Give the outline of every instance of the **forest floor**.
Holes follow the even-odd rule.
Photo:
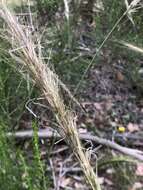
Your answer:
[[[132,86],[130,82],[128,81],[124,72],[124,66],[127,60],[121,57],[110,58],[111,52],[105,48],[101,58],[100,63],[91,68],[86,79],[86,84],[80,92],[78,93],[80,97],[80,102],[85,109],[86,113],[76,108],[78,117],[77,120],[79,132],[91,134],[95,134],[101,137],[117,142],[122,145],[128,147],[137,148],[143,151],[143,100],[137,92],[136,86]],[[57,185],[57,180],[60,188],[79,189],[83,190],[89,188],[85,184],[81,170],[72,153],[68,148],[64,141],[59,141],[55,138],[56,139],[41,139],[41,157],[47,164],[47,171],[53,170],[53,178]],[[83,143],[87,149],[91,151],[91,162],[94,167],[98,157],[99,169],[99,178],[104,189],[112,190],[124,188],[123,184],[120,186],[117,181],[120,176],[114,176],[119,174],[115,172],[114,168],[110,162],[102,166],[103,161],[105,156],[110,159],[113,155],[120,158],[121,155],[116,151],[109,152],[109,150],[104,147],[89,141]],[[133,176],[127,180],[130,185],[128,187],[129,190],[134,190],[143,188],[143,184],[141,178],[143,175],[143,165],[141,164],[135,165],[133,163],[129,164],[132,169],[128,169],[122,164],[120,170],[123,166],[126,170],[121,172],[131,172]],[[39,117],[39,129],[53,128],[53,117],[50,109],[38,107],[37,105],[33,107],[34,111]],[[32,129],[29,113],[25,113],[22,117],[18,130]],[[30,141],[24,140],[22,147],[29,151],[29,157],[31,157]],[[133,184],[128,181],[133,177],[140,177],[136,179]],[[46,159],[50,153],[50,159]],[[126,184],[125,185],[125,189],[127,189]]]
[[[130,63],[128,56],[121,55],[115,51],[112,50],[115,48],[107,45],[100,52],[100,58],[95,60],[93,65],[87,73],[82,86],[76,94],[80,103],[84,107],[84,111],[75,105],[74,107],[77,114],[78,131],[82,133],[96,135],[116,142],[126,147],[135,148],[143,151],[143,89],[139,89],[138,83],[133,83],[130,76],[131,72],[128,73],[128,66]],[[51,176],[53,183],[51,189],[61,189],[70,190],[74,189],[81,190],[89,190],[89,187],[86,185],[84,177],[80,167],[74,155],[65,142],[54,136],[53,127],[55,124],[55,119],[49,105],[43,106],[46,103],[42,100],[34,100],[29,101],[29,106],[33,113],[37,116],[38,120],[37,121],[39,130],[46,129],[53,132],[52,136],[46,139],[44,138],[40,138],[40,148],[41,160],[46,164],[46,174]],[[83,141],[85,149],[91,152],[91,163],[95,170],[97,169],[100,182],[104,190],[132,190],[143,189],[143,163],[137,163],[129,158],[122,155],[116,151],[90,141]],[[78,64],[78,58],[81,57],[90,63],[97,50],[96,37],[93,37],[87,32],[89,28],[84,26],[81,32],[77,35],[75,51],[78,51],[78,55],[73,56],[73,60]],[[30,131],[32,128],[33,115],[29,111],[25,109],[16,127],[16,131]],[[22,139],[17,137],[16,145],[24,150],[29,161],[33,160],[32,145],[32,140],[28,138]],[[139,67],[143,66],[142,59],[141,57],[136,59],[136,63]],[[73,92],[76,87],[76,84],[67,85]],[[58,53],[57,45],[53,52],[55,57]],[[68,48],[66,54],[75,54],[72,51],[68,52]],[[64,79],[66,81],[63,75],[59,77]]]

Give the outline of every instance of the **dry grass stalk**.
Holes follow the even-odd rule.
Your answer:
[[[105,44],[111,36],[114,31],[119,24],[126,15],[128,15],[128,13],[133,11],[138,5],[139,7],[139,2],[140,4],[141,0],[133,0],[128,6],[126,10],[116,22],[110,31],[106,36],[105,38],[98,48],[92,59],[88,65],[87,66],[82,76],[75,89],[74,94],[76,94],[79,89],[82,82],[90,68],[94,65],[94,61],[97,56]]]
[[[67,0],[63,0],[65,7],[65,16],[67,20],[68,22],[69,20],[69,11],[70,13],[69,8],[69,2]]]
[[[123,45],[129,49],[136,52],[143,54],[143,48],[139,47],[127,42],[121,41],[117,42],[120,43],[122,45]]]
[[[54,113],[58,122],[60,127],[57,129],[61,135],[72,149],[77,158],[86,177],[87,181],[94,190],[99,190],[101,189],[96,175],[93,170],[90,164],[88,159],[85,155],[79,139],[79,136],[77,131],[76,124],[75,116],[72,111],[68,110],[64,104],[64,102],[60,94],[59,80],[57,75],[51,71],[43,61],[43,60],[38,57],[35,50],[35,45],[30,36],[30,32],[27,36],[22,26],[18,22],[16,17],[12,15],[12,13],[8,10],[6,6],[3,5],[2,9],[0,11],[0,15],[8,26],[8,30],[7,30],[10,41],[10,37],[13,39],[11,43],[14,49],[13,53],[15,59],[16,57],[21,60],[20,62],[25,68],[37,85],[43,94],[44,94],[45,98],[51,106]]]
[[[130,3],[129,10],[131,7],[131,9],[137,6],[141,1],[142,0],[134,0]]]

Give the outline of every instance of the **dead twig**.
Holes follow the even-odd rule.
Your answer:
[[[79,136],[81,140],[91,140],[91,141],[108,147],[118,151],[124,154],[132,157],[141,161],[143,161],[143,152],[136,149],[132,149],[130,148],[124,147],[116,143],[109,140],[92,135],[88,134],[84,134],[80,133]],[[55,131],[54,131],[47,129],[42,129],[44,130],[39,130],[38,133],[39,138],[53,138],[53,137],[57,138],[61,138],[59,134]],[[32,130],[27,130],[29,131],[21,131],[13,133],[8,133],[7,136],[14,136],[16,138],[32,138],[34,133],[33,132]]]

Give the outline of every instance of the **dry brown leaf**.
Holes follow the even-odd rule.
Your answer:
[[[143,188],[143,184],[142,184],[139,182],[135,182],[133,186],[134,187],[132,187],[127,190],[138,190],[142,188]]]
[[[87,129],[85,128],[79,128],[79,133],[85,134],[84,133],[86,134],[87,133]]]
[[[139,176],[143,176],[143,163],[138,163],[137,166],[136,171],[136,175]]]
[[[105,178],[103,177],[99,177],[98,179],[100,184],[102,184],[100,185],[104,184],[105,180]]]
[[[60,179],[60,187],[65,188],[70,184],[71,180],[71,178],[67,178],[63,177]]]
[[[128,128],[129,132],[132,132],[139,131],[139,126],[138,125],[133,123],[129,123],[127,126],[127,130]]]
[[[124,80],[124,75],[119,71],[117,71],[116,76],[117,80],[121,82],[125,81]]]
[[[84,188],[84,186],[80,183],[76,182],[75,184],[75,188],[79,190],[85,189]]]
[[[94,105],[97,110],[102,110],[103,109],[101,103],[95,102]]]
[[[110,186],[114,185],[112,184],[114,183],[110,180],[106,178],[105,178],[104,182]]]
[[[112,100],[107,100],[105,103],[105,109],[108,111],[112,109],[113,105],[113,104]]]
[[[111,174],[115,173],[115,170],[112,168],[108,168],[106,171],[107,174]]]

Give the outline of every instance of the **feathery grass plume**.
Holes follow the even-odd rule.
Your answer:
[[[129,5],[128,0],[125,0],[126,9],[128,10],[127,15],[129,19],[135,28],[135,23],[133,19],[132,13],[135,13],[137,10],[138,9],[143,7],[139,4],[141,0],[133,0]]]
[[[135,28],[135,23],[132,16],[132,12],[134,12],[132,9],[128,11],[127,16]],[[129,7],[129,5],[128,0],[125,0],[126,9],[130,8]]]
[[[130,6],[128,7],[132,8],[136,7],[140,2],[142,0],[133,0],[130,4]]]
[[[79,162],[87,180],[93,190],[99,190],[101,189],[99,184],[98,179],[91,166],[88,158],[83,151],[77,130],[76,121],[76,117],[73,112],[67,109],[62,98],[60,90],[60,83],[57,75],[50,70],[43,60],[38,57],[35,50],[35,45],[29,32],[27,36],[27,34],[17,20],[17,19],[9,10],[4,4],[0,12],[0,17],[4,20],[8,27],[7,30],[7,34],[9,37],[10,42],[13,48],[12,54],[13,54],[15,59],[17,56],[20,62],[30,75],[33,80],[37,85],[43,94],[45,98],[51,106],[52,109],[59,124],[58,131],[61,135],[66,141],[73,151]]]

